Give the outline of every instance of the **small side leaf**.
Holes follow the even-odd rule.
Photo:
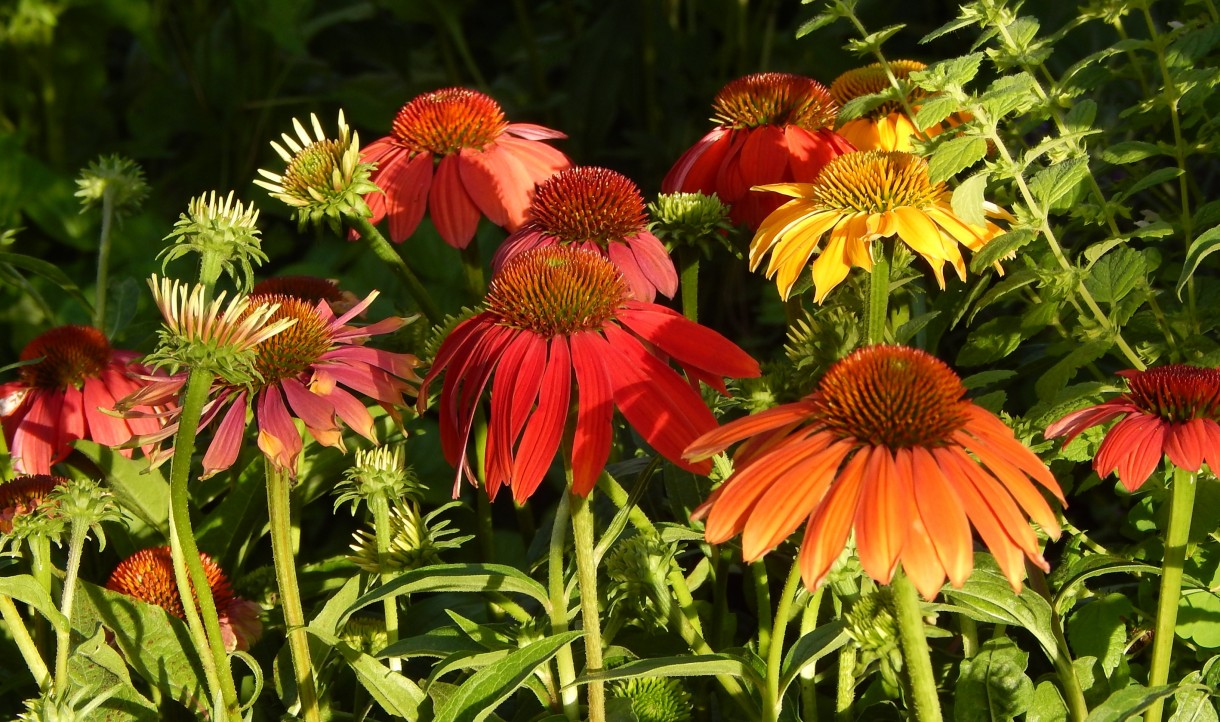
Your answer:
[[[435,722],[479,722],[491,715],[495,708],[531,677],[535,669],[552,658],[559,650],[582,636],[582,632],[566,632],[536,641],[479,670],[462,684],[437,712]]]
[[[1203,259],[1210,255],[1220,247],[1220,226],[1214,226],[1197,236],[1188,249],[1186,260],[1182,267],[1182,271],[1175,287],[1175,291],[1179,300],[1183,289]]]
[[[413,570],[402,575],[362,596],[347,610],[346,615],[375,602],[409,593],[442,591],[520,593],[536,600],[546,608],[550,606],[547,590],[539,583],[515,568],[504,565],[474,563],[433,565]]]

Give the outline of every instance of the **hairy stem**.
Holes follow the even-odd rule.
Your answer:
[[[1196,473],[1175,467],[1171,491],[1170,514],[1166,532],[1159,597],[1148,682],[1150,688],[1168,683],[1183,577],[1183,569],[1187,554],[1187,548],[1197,484]],[[1145,722],[1160,722],[1163,716],[1163,700],[1156,700],[1144,716]]]
[[[783,654],[785,632],[791,617],[790,610],[801,577],[799,563],[794,560],[777,603],[770,636],[770,643],[766,656],[766,686],[764,692],[763,719],[769,722],[778,722],[782,706],[779,688]]]
[[[428,292],[405,260],[390,244],[384,237],[365,217],[350,215],[345,218],[349,223],[369,245],[377,257],[388,265],[403,282],[408,292],[414,299],[429,322],[434,325],[440,322],[443,316]]]
[[[568,599],[564,578],[565,544],[570,505],[569,495],[564,493],[557,506],[553,522],[548,553],[548,587],[550,607],[551,634],[561,634],[569,629],[567,614],[568,608]],[[577,688],[573,683],[575,679],[575,666],[570,645],[564,645],[555,656],[564,715],[574,722],[580,719]]]
[[[6,595],[0,595],[0,615],[13,638],[28,668],[40,690],[44,692],[48,690],[51,684],[51,677],[48,669],[18,610],[10,597]]]
[[[395,575],[386,570],[391,541],[390,534],[389,503],[384,495],[378,494],[370,497],[369,506],[373,516],[380,582],[384,586],[392,580]],[[388,645],[399,640],[399,627],[397,597],[392,596],[383,600],[383,609]],[[398,672],[402,671],[402,659],[396,656],[389,658],[389,669]]]
[[[102,218],[99,241],[98,260],[98,265],[96,273],[96,285],[93,324],[96,329],[104,329],[106,306],[106,295],[108,283],[109,267],[114,209],[114,200],[115,190],[113,184],[108,182],[103,190],[102,199]]]
[[[588,499],[570,491],[571,501],[571,518],[578,575],[585,646],[586,665],[585,670],[588,675],[601,670],[603,663],[602,642],[596,572],[596,561],[594,557],[594,520]],[[605,702],[605,682],[593,681],[588,684],[588,722],[606,722]]]
[[[915,711],[915,719],[919,722],[940,722],[942,718],[935,679],[931,664],[930,652],[925,635],[923,619],[917,591],[905,574],[900,571],[896,574],[891,586],[905,666],[910,683]]]

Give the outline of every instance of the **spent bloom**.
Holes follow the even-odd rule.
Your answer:
[[[964,281],[967,267],[958,246],[976,251],[1005,231],[988,219],[981,225],[970,224],[957,216],[951,206],[951,192],[944,183],[931,184],[926,161],[908,152],[862,151],[838,157],[829,163],[813,183],[772,184],[766,188],[793,198],[765,219],[750,246],[750,269],[757,269],[766,253],[772,254],[765,275],[776,278],[780,295],[786,298],[811,257],[821,248],[811,266],[816,300],[819,304],[835,286],[844,280],[853,266],[872,271],[871,243],[875,239],[895,236],[930,263],[940,288],[945,288],[943,266],[947,261]],[[988,217],[1014,220],[1008,212],[990,203],[983,203],[983,212]]]
[[[499,270],[506,260],[523,251],[546,246],[561,245],[583,248],[605,256],[618,267],[636,299],[653,302],[657,292],[672,298],[677,288],[678,277],[673,263],[661,242],[648,228],[643,197],[634,183],[621,174],[604,168],[579,166],[560,171],[539,185],[530,207],[526,224],[503,242],[492,261],[493,272]]]
[[[570,459],[574,493],[589,495],[609,455],[615,406],[650,446],[684,468],[705,472],[710,464],[684,462],[679,455],[689,442],[716,424],[695,387],[672,369],[667,358],[689,375],[725,393],[723,377],[758,376],[758,364],[728,340],[664,307],[634,299],[619,269],[597,253],[574,247],[548,246],[519,254],[507,260],[491,282],[484,311],[459,324],[442,344],[420,390],[420,404],[427,396],[425,387],[445,372],[439,405],[442,453],[456,468],[455,495],[463,478],[477,479],[466,453],[481,397],[490,389],[491,409],[482,477],[491,498],[506,483],[519,503],[532,495],[557,454],[573,404],[576,412]]]
[[[371,179],[385,192],[366,196],[374,224],[388,216],[391,241],[402,242],[415,231],[426,210],[442,239],[455,248],[465,248],[473,238],[479,219],[484,216],[497,225],[514,232],[524,223],[535,186],[571,163],[564,154],[542,141],[566,138],[562,133],[538,125],[507,122],[499,104],[489,96],[473,90],[455,87],[436,90],[417,96],[402,107],[393,122],[390,135],[377,140],[361,150],[363,161],[378,166]]]
[[[88,165],[76,180],[78,188],[75,195],[82,200],[82,211],[103,203],[108,194],[116,216],[120,217],[132,214],[137,211],[149,192],[149,187],[145,179],[143,170],[135,161],[114,154],[100,157]]]
[[[338,115],[338,138],[328,138],[316,116],[311,114],[312,137],[298,119],[293,119],[296,138],[286,133],[280,135],[284,145],[271,141],[272,148],[288,164],[282,175],[259,169],[265,180],[253,181],[293,208],[300,228],[324,223],[338,234],[345,216],[368,217],[370,211],[363,198],[364,194],[376,192],[378,187],[369,179],[373,166],[360,160],[359,136],[348,127],[341,109]]]
[[[1128,391],[1108,401],[1070,413],[1049,426],[1044,434],[1048,439],[1063,436],[1065,445],[1087,428],[1105,423],[1117,417],[1119,421],[1106,433],[1093,462],[1094,470],[1103,477],[1115,471],[1127,491],[1134,491],[1146,482],[1165,456],[1178,468],[1197,473],[1204,462],[1215,472],[1220,464],[1220,370],[1172,363],[1142,371],[1130,370],[1119,372],[1128,382]]]
[[[67,458],[73,441],[84,438],[108,446],[124,445],[134,435],[154,432],[159,427],[155,420],[144,418],[123,419],[105,412],[114,409],[116,400],[131,394],[143,385],[132,374],[148,372],[146,368],[135,362],[139,353],[113,349],[104,334],[95,327],[68,325],[50,329],[31,340],[19,355],[20,361],[34,362],[20,367],[17,381],[0,384],[0,421],[16,473],[25,474],[49,474],[52,465]]]
[[[182,214],[165,240],[172,242],[157,255],[163,260],[162,271],[171,261],[196,252],[201,258],[218,259],[220,268],[245,291],[253,282],[253,267],[269,260],[262,250],[257,226],[259,211],[252,204],[246,205],[234,200],[234,192],[222,197],[213,192],[193,198],[188,203],[187,213]]]
[[[705,535],[708,542],[721,544],[741,532],[744,559],[752,562],[783,541],[805,521],[806,526],[798,563],[807,588],[813,589],[822,584],[853,530],[862,567],[875,581],[889,583],[899,562],[922,596],[931,600],[947,579],[960,588],[973,570],[971,527],[976,530],[1017,592],[1024,576],[1024,558],[1048,570],[1027,516],[1054,538],[1061,532],[1057,518],[1031,480],[1063,502],[1059,486],[1044,464],[1016,439],[1005,423],[967,399],[960,378],[942,362],[924,351],[898,346],[870,346],[854,352],[827,371],[814,392],[798,402],[782,405],[732,422],[701,437],[686,450],[687,459],[704,459],[744,439],[734,458],[735,471],[693,514],[706,520]]]
[[[714,120],[718,125],[684,153],[663,180],[662,191],[669,194],[675,191],[713,193],[732,208],[731,220],[755,229],[784,201],[754,187],[765,184],[812,181],[831,159],[856,149],[833,130],[838,107],[825,87],[810,78],[792,74],[768,72],[748,75],[728,83],[713,99]]]
[[[170,546],[162,546],[142,550],[127,558],[114,569],[105,586],[109,589],[135,598],[143,602],[158,606],[179,619],[185,619],[185,608],[174,575]],[[227,651],[247,650],[262,632],[258,604],[236,597],[224,572],[208,555],[201,552],[200,556],[208,586],[218,613],[222,637]]]
[[[0,481],[0,534],[12,533],[14,519],[32,512],[46,499],[51,492],[66,481],[64,478],[43,474],[20,476],[6,482]]]
[[[863,116],[846,121],[836,131],[860,150],[912,151],[911,139],[921,134],[929,138],[942,133],[946,125],[959,125],[960,119],[952,115],[943,123],[938,123],[918,131],[900,102],[893,100],[885,100],[869,110]],[[829,89],[834,100],[841,106],[854,99],[893,90],[882,63],[875,63],[844,72],[834,80]],[[897,60],[889,63],[890,69],[901,86],[911,110],[917,110],[929,94],[910,82],[910,74],[926,69],[925,63],[909,60]]]

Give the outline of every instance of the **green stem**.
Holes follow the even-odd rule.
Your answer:
[[[0,432],[0,483],[11,481],[14,477],[14,472],[12,466],[12,459],[8,449],[6,440],[4,434]]]
[[[189,628],[200,651],[207,649],[210,654],[201,658],[214,698],[218,697],[223,708],[215,710],[219,719],[240,719],[240,709],[232,672],[225,650],[213,597],[202,590],[210,590],[191,525],[189,507],[189,487],[190,467],[200,418],[214,375],[209,372],[194,368],[189,374],[181,402],[182,406],[170,470],[170,508],[171,548],[175,569],[175,576]],[[193,598],[197,604],[188,603]]]
[[[769,722],[778,722],[782,704],[779,687],[786,629],[791,617],[790,610],[801,577],[799,563],[794,560],[777,604],[770,637],[770,645],[767,653],[766,682],[763,706],[763,719]]]
[[[917,722],[940,722],[942,718],[935,680],[931,664],[930,652],[925,635],[921,604],[914,586],[902,571],[896,574],[891,586],[904,661],[910,683]]]
[[[224,255],[218,252],[203,252],[201,256],[199,268],[199,283],[206,288],[205,302],[211,300],[214,288],[223,270]]]
[[[1071,652],[1063,630],[1063,624],[1053,602],[1053,598],[1044,573],[1040,568],[1027,561],[1026,566],[1030,587],[1046,600],[1051,609],[1051,626],[1057,649],[1052,662],[1060,682],[1072,722],[1084,722],[1089,713],[1084,694],[1071,659]]]
[[[387,584],[393,579],[394,575],[386,570],[391,542],[390,533],[389,504],[385,496],[378,494],[370,497],[369,504],[373,517],[380,581],[383,586]],[[388,645],[399,640],[399,627],[397,597],[392,596],[382,601]],[[402,671],[402,660],[398,657],[392,657],[388,660],[390,669],[397,672]]]
[[[683,314],[690,320],[694,322],[698,322],[698,279],[700,263],[700,254],[698,248],[683,247],[678,250],[679,267],[679,285],[681,293],[681,301]]]
[[[548,593],[550,605],[551,634],[560,634],[568,630],[568,598],[564,581],[565,541],[569,515],[569,495],[564,493],[557,506],[553,522],[548,553]],[[570,645],[564,645],[555,656],[564,715],[570,720],[579,721],[578,691],[575,685],[575,667]]]
[[[758,619],[758,644],[759,656],[766,660],[771,643],[771,629],[772,625],[771,610],[770,588],[768,575],[764,561],[759,561],[749,565],[750,572],[755,594],[756,612]]]
[[[843,646],[840,650],[838,658],[835,717],[836,722],[851,722],[856,718],[852,711],[854,702],[856,680],[855,675],[855,669],[857,661],[857,649],[854,643],[850,643]]]
[[[347,217],[347,221],[369,244],[376,256],[388,265],[404,283],[407,290],[415,300],[428,321],[434,325],[440,323],[444,318],[427,290],[407,263],[376,228],[365,218],[353,215]]]
[[[1161,579],[1161,583],[1148,682],[1149,687],[1164,685],[1168,682],[1183,575],[1197,483],[1196,473],[1175,467],[1171,492],[1170,513],[1166,534]],[[1145,722],[1160,722],[1163,714],[1163,701],[1158,700],[1150,707],[1145,715]]]
[[[870,276],[869,290],[868,323],[867,332],[869,345],[885,343],[886,331],[886,325],[888,318],[888,307],[890,272],[890,260],[884,245],[878,244],[879,250],[876,254]]]
[[[300,704],[304,718],[309,722],[319,722],[320,715],[310,655],[306,625],[296,574],[296,568],[293,548],[290,503],[290,481],[286,473],[275,466],[269,459],[265,459],[270,532],[277,583],[286,629]]]
[[[71,528],[68,555],[61,599],[60,610],[65,619],[71,620],[75,593],[82,552],[89,529],[88,525],[73,521]],[[66,624],[64,628],[56,630],[57,645],[56,650],[55,675],[54,689],[60,693],[66,693],[68,680],[68,662],[71,643],[71,624]]]
[[[596,562],[594,558],[594,520],[588,499],[571,492],[571,519],[580,593],[586,660],[585,672],[589,674],[600,671],[603,663],[599,605],[596,574]],[[593,681],[588,684],[588,722],[605,722],[605,686],[603,681]]]
[[[103,330],[105,317],[109,262],[111,247],[112,226],[114,213],[114,198],[115,190],[112,183],[107,183],[102,196],[102,219],[99,242],[98,261],[98,266],[96,274],[96,285],[93,324],[96,329]]]
[[[478,240],[476,236],[465,248],[461,249],[460,256],[467,287],[474,299],[481,300],[486,291],[482,262],[478,247]]]
[[[800,673],[801,699],[801,710],[803,722],[817,722],[818,717],[816,687],[815,681],[816,671],[814,663],[809,663]],[[819,612],[825,589],[825,584],[812,593],[803,610],[799,633],[801,637],[813,631],[817,626]]]
[[[0,595],[0,615],[13,638],[28,668],[35,680],[40,690],[44,692],[50,687],[51,679],[49,671],[35,643],[11,598],[5,595]]]

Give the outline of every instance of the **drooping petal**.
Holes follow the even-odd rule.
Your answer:
[[[778,406],[734,420],[701,436],[693,441],[685,451],[685,457],[693,461],[705,459],[725,449],[734,443],[769,430],[780,428],[807,420],[810,416],[810,404],[806,401],[800,401]]]
[[[283,379],[280,384],[288,405],[298,418],[303,422],[313,438],[323,445],[343,449],[341,429],[336,421],[334,407],[322,396],[313,394],[297,379]]]
[[[558,334],[549,340],[549,356],[539,392],[537,409],[527,423],[513,460],[512,485],[514,500],[519,504],[528,499],[536,489],[556,455],[561,440],[569,409],[569,400],[572,383],[572,366],[566,337]]]
[[[108,409],[113,412],[116,400],[100,376],[96,378],[86,379],[83,385],[83,415],[89,431],[89,437],[98,443],[107,446],[116,446],[125,442],[130,438],[130,433],[124,420],[104,413],[101,409]]]
[[[14,431],[10,446],[14,470],[27,475],[49,474],[52,463],[59,460],[55,458],[56,426],[63,403],[63,394],[36,388],[30,390],[25,399],[28,410]]]
[[[715,180],[722,162],[731,142],[731,132],[729,128],[718,127],[708,133],[683,154],[663,179],[661,191],[665,193],[684,192],[701,192],[708,194],[716,191]]]
[[[84,404],[83,391],[72,386],[64,390],[58,417],[53,423],[57,434],[53,447],[54,451],[53,463],[65,459],[71,451],[71,445],[75,440],[86,438],[86,421],[84,411]],[[130,455],[130,451],[125,451],[126,455]]]
[[[1119,479],[1129,491],[1134,491],[1148,479],[1162,458],[1165,423],[1157,417],[1143,414],[1128,416],[1114,425],[1102,442],[1094,459],[1094,467],[1099,476],[1103,477],[1117,469]]]
[[[833,564],[843,550],[856,515],[864,474],[866,454],[855,453],[842,467],[829,492],[811,516],[806,528],[799,559],[802,577],[808,589],[812,590],[821,585]]]
[[[683,365],[693,366],[719,376],[738,378],[752,378],[760,375],[759,364],[744,351],[720,334],[704,326],[697,324],[669,309],[660,306],[629,303],[618,315],[618,319],[626,326]]]
[[[913,447],[912,454],[911,482],[915,504],[915,510],[922,521],[937,555],[951,583],[956,587],[960,587],[970,575],[973,566],[970,525],[963,505],[953,488],[945,478],[941,468],[930,451],[921,447]]]
[[[278,388],[274,386],[268,386],[259,393],[257,401],[256,417],[258,424],[257,444],[259,449],[279,468],[295,479],[297,462],[303,444]]]
[[[573,437],[572,458],[573,492],[586,497],[592,490],[604,467],[611,448],[613,407],[611,386],[595,344],[589,338],[597,334],[591,332],[578,332],[570,337],[571,354],[578,396],[577,419]]]
[[[464,148],[461,152],[461,175],[463,183],[477,207],[495,224],[515,231],[524,221],[534,183],[519,162],[497,145],[492,145],[481,151]]]
[[[232,466],[238,457],[247,422],[247,392],[241,391],[234,397],[216,430],[214,436],[205,453],[202,462],[203,472],[200,478],[207,478]]]
[[[1204,430],[1205,424],[1204,419],[1196,418],[1183,422],[1169,424],[1166,431],[1164,449],[1173,464],[1181,468],[1195,473],[1200,469],[1204,459],[1204,452],[1207,442],[1206,434]]]
[[[637,235],[626,238],[624,242],[631,250],[634,255],[636,263],[646,279],[660,293],[668,298],[672,298],[677,290],[678,278],[674,263],[658,238],[650,232],[644,231]]]
[[[429,205],[432,220],[442,239],[452,247],[462,249],[469,245],[475,234],[480,216],[480,209],[472,199],[464,184],[464,177],[460,170],[463,159],[456,155],[446,155],[438,164],[429,197]]]
[[[409,160],[400,157],[393,163],[384,166],[376,182],[387,191],[385,198],[386,213],[389,217],[390,236],[392,241],[400,243],[413,234],[426,210],[430,187],[433,182],[433,170],[432,153],[422,151]]]
[[[1125,402],[1115,404],[1116,400],[1089,407],[1070,413],[1048,426],[1044,434],[1047,439],[1051,439],[1065,435],[1064,445],[1068,444],[1079,434],[1089,428],[1106,422],[1118,415],[1136,411],[1135,407]]]
[[[538,336],[530,334],[521,336],[507,345],[497,366],[496,374],[491,384],[491,412],[486,446],[484,479],[489,497],[493,499],[501,485],[512,480],[513,450],[523,429],[526,414],[532,409],[540,388],[547,355],[547,341]]]
[[[854,523],[859,558],[864,571],[879,583],[889,583],[897,566],[898,558],[906,542],[910,518],[910,494],[900,478],[893,452],[883,446],[862,448],[857,454],[866,456],[860,500]],[[904,450],[897,454],[910,454]]]

